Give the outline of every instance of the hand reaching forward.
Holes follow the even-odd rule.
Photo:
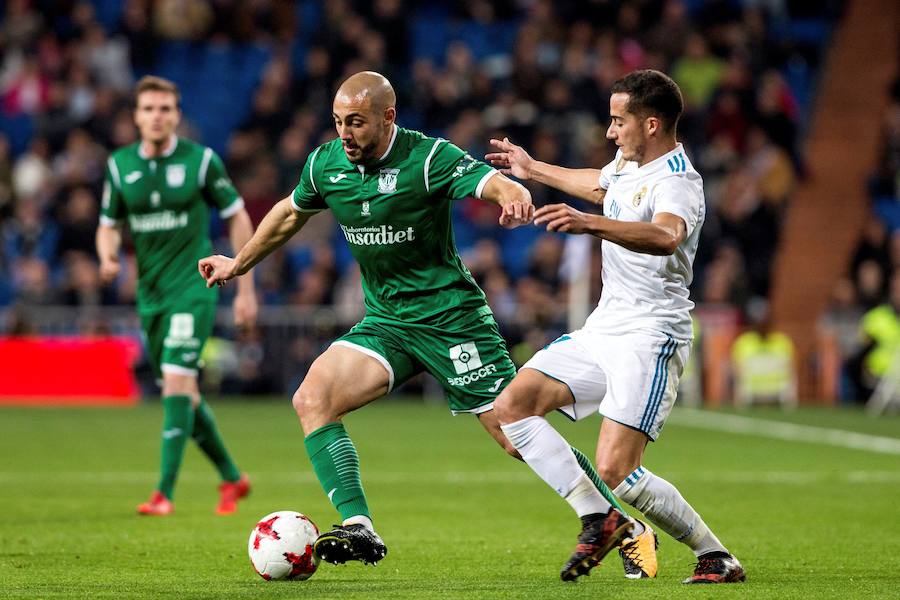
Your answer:
[[[534,216],[534,221],[535,225],[546,225],[547,231],[552,231],[569,233],[574,234],[590,233],[590,220],[592,216],[577,210],[566,204],[553,204],[544,206],[536,210]]]
[[[206,282],[207,287],[210,288],[215,285],[224,286],[226,282],[236,276],[234,259],[221,255],[215,255],[201,259],[198,263],[198,270]]]
[[[486,154],[485,158],[492,166],[497,167],[504,175],[511,175],[521,180],[527,180],[531,178],[531,171],[534,160],[522,147],[514,144],[509,141],[508,137],[504,137],[503,140],[493,139],[490,140],[490,145],[499,151]]]

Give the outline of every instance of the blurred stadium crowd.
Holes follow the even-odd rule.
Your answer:
[[[100,286],[93,244],[105,159],[110,149],[136,141],[129,88],[138,77],[149,72],[173,79],[182,89],[184,115],[181,134],[210,145],[222,155],[255,223],[294,186],[305,158],[316,145],[334,136],[329,108],[335,85],[352,72],[370,68],[388,75],[398,92],[398,123],[449,140],[481,157],[491,137],[508,136],[541,160],[571,166],[603,167],[615,150],[605,139],[609,85],[622,74],[637,68],[658,68],[671,74],[685,93],[686,113],[678,133],[706,183],[708,217],[697,261],[693,295],[698,302],[744,308],[767,298],[782,214],[805,170],[800,145],[823,51],[842,3],[781,0],[570,0],[436,1],[423,8],[405,0],[291,2],[284,0],[98,0],[94,2],[7,0],[0,31],[0,307],[47,305],[92,306],[134,303],[134,260],[114,287]],[[565,328],[567,284],[560,270],[566,256],[565,239],[530,227],[507,231],[496,227],[496,209],[470,198],[455,203],[455,236],[466,262],[486,292],[518,362]],[[284,248],[255,269],[264,306],[333,307],[348,320],[362,314],[359,274],[329,215],[322,214]],[[884,158],[872,187],[876,210],[847,279],[838,285],[828,323],[837,322],[883,300],[900,257],[900,211],[896,211],[900,168],[900,107],[896,101],[888,119]],[[261,386],[266,353],[259,332],[240,342],[255,349],[247,377]],[[536,205],[564,199],[547,188],[530,186]],[[599,294],[599,256],[592,260],[592,299]],[[5,323],[7,332],[34,326],[14,318]],[[213,238],[226,249],[220,226],[213,222]]]

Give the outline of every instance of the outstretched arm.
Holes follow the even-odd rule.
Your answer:
[[[511,180],[502,174],[497,173],[490,178],[485,185],[481,195],[482,199],[489,201],[501,207],[502,211],[499,222],[503,227],[512,228],[529,223],[533,220],[534,209],[530,192],[522,185]]]
[[[599,186],[600,171],[596,169],[572,169],[549,164],[535,160],[521,147],[510,142],[507,137],[502,140],[491,139],[490,144],[498,151],[486,154],[485,158],[494,166],[500,169],[503,174],[510,175],[522,180],[532,180],[560,190],[572,196],[601,205],[606,191]]]
[[[308,220],[312,213],[295,211],[291,204],[291,197],[287,197],[276,204],[264,218],[251,238],[240,250],[234,258],[217,255],[201,259],[198,264],[199,271],[206,281],[208,287],[215,285],[224,285],[226,281],[245,273],[298,232]]]
[[[584,213],[564,204],[555,204],[542,207],[535,212],[535,225],[546,224],[547,230],[578,234],[587,233],[612,242],[632,251],[652,255],[672,255],[686,237],[686,223],[680,216],[663,212],[657,213],[650,222],[628,222],[611,219],[603,216]]]

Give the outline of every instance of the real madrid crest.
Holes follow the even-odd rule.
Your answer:
[[[379,170],[378,192],[384,194],[394,193],[396,191],[397,179],[399,173],[399,169],[393,168],[383,168]]]
[[[632,200],[632,204],[634,208],[637,208],[640,204],[647,192],[647,186],[642,186],[640,190],[635,194]]]

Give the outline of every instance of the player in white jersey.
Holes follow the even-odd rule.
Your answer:
[[[531,468],[568,501],[583,522],[578,546],[560,574],[567,581],[589,572],[615,546],[627,561],[641,545],[655,544],[655,535],[645,523],[628,519],[599,494],[580,470],[566,442],[544,417],[555,409],[576,420],[599,411],[603,418],[597,448],[597,471],[616,495],[642,512],[656,526],[690,547],[699,558],[694,573],[684,583],[721,583],[745,580],[742,567],[672,484],[641,466],[646,443],[657,438],[674,402],[679,378],[688,357],[692,336],[688,287],[705,212],[702,182],[676,138],[676,125],[684,107],[680,90],[671,78],[653,69],[630,73],[611,87],[609,137],[619,148],[615,160],[602,169],[569,169],[536,161],[507,139],[490,141],[497,150],[486,157],[508,174],[540,182],[603,206],[603,216],[584,213],[562,203],[537,209],[534,221],[552,231],[593,235],[602,239],[603,286],[598,306],[581,329],[558,338],[527,362],[493,405],[504,432]],[[658,565],[632,561],[629,571],[632,577],[655,577]]]

